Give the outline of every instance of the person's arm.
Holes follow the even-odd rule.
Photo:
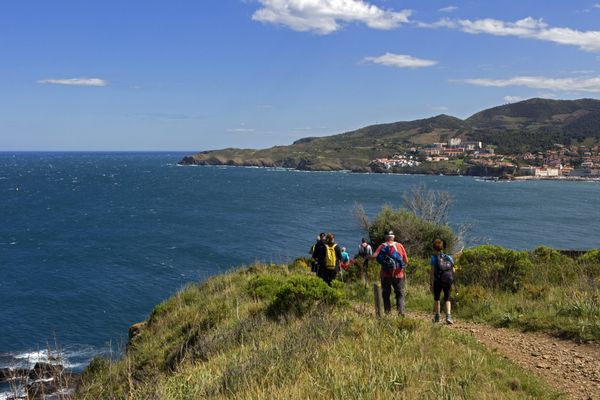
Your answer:
[[[383,246],[383,244],[381,244],[374,253],[370,254],[372,255],[367,255],[366,258],[370,260],[375,259],[376,259]]]
[[[437,261],[435,254],[434,256],[432,256],[430,264],[431,264],[431,267],[429,273],[429,278],[430,290],[433,291],[434,272],[435,265]]]

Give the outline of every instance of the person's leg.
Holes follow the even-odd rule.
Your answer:
[[[391,304],[390,299],[392,283],[392,278],[381,278],[382,292],[382,293],[384,308],[385,313],[389,313],[391,310]]]
[[[404,316],[405,312],[404,297],[404,279],[393,278],[393,285],[396,303],[396,308],[400,315]]]
[[[444,296],[445,311],[446,317],[446,321],[448,324],[452,324],[453,320],[451,314],[451,300],[450,296],[451,290],[451,284],[449,284],[444,286],[443,290]]]
[[[440,297],[442,288],[439,282],[434,282],[433,288],[434,302],[434,322],[439,322],[440,318]]]

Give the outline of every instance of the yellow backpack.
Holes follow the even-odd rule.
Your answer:
[[[336,269],[337,265],[336,251],[335,250],[337,246],[337,243],[332,246],[325,244],[326,250],[325,264],[326,268],[331,269]]]

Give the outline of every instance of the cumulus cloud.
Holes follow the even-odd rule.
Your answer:
[[[392,67],[403,68],[417,68],[430,67],[435,65],[439,62],[433,60],[421,59],[407,55],[396,54],[390,53],[385,53],[384,55],[377,57],[367,57],[363,59],[363,62],[371,63],[381,65]]]
[[[66,79],[47,79],[39,80],[38,83],[45,84],[65,85],[72,86],[85,86],[102,87],[108,85],[108,81],[98,78],[70,78]]]
[[[512,96],[508,95],[510,96],[504,96],[503,100],[504,100],[505,103],[513,103],[521,101],[525,99],[519,96]]]
[[[572,91],[581,92],[600,93],[600,76],[592,77],[552,78],[537,76],[520,76],[507,79],[496,79],[480,78],[463,80],[462,82],[473,85],[489,87],[498,87],[519,86],[537,89],[559,91]]]
[[[551,27],[541,19],[537,19],[528,17],[514,22],[508,22],[494,19],[462,20],[456,21],[457,26],[464,32],[472,34],[489,34],[499,36],[515,36],[553,42],[559,44],[576,46],[585,51],[592,52],[600,51],[600,31],[580,31],[569,28]]]
[[[450,6],[442,8],[441,8],[437,11],[441,12],[445,12],[447,13],[452,12],[457,10],[459,8],[456,6]]]
[[[371,28],[389,30],[408,22],[411,14],[410,10],[395,11],[383,9],[362,0],[258,0],[262,7],[253,14],[252,19],[259,22],[286,26],[297,31],[308,31],[323,35],[332,33],[341,28],[343,23],[362,23]]]

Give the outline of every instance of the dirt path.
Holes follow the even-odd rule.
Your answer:
[[[600,400],[600,344],[579,344],[575,342],[556,338],[543,333],[523,333],[517,330],[501,328],[459,320],[453,325],[447,325],[449,329],[455,329],[472,335],[480,342],[489,348],[497,350],[501,354],[526,369],[541,377],[551,386],[567,394],[573,399]],[[430,320],[431,317],[423,314],[410,313],[411,317]]]

